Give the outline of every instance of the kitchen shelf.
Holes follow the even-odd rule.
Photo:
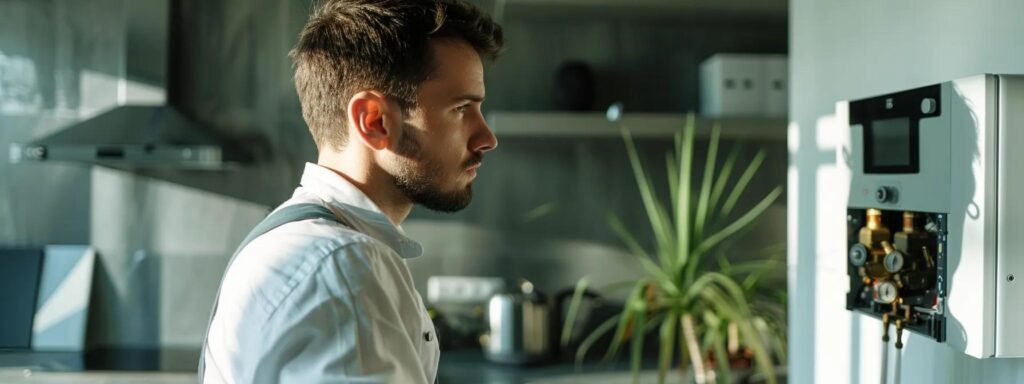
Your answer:
[[[625,113],[619,123],[608,122],[605,114],[600,112],[490,112],[487,117],[488,123],[497,137],[584,137],[588,138],[621,137],[620,125],[627,127],[634,138],[671,138],[686,126],[687,115],[666,113]],[[716,122],[720,125],[722,139],[731,139],[785,141],[787,136],[787,118],[753,117],[728,117],[718,118],[696,117],[697,137],[707,137]]]
[[[731,1],[711,0],[689,0],[685,1],[675,0],[494,0],[494,5],[504,7],[503,13],[513,16],[547,16],[556,15],[579,16],[593,16],[623,18],[677,17],[709,18],[719,20],[742,20],[746,19],[763,20],[785,20],[788,16],[788,2],[784,0],[735,0]]]

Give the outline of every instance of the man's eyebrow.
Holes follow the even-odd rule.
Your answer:
[[[452,98],[453,102],[469,101],[482,103],[486,99],[482,96],[477,94],[465,94]]]

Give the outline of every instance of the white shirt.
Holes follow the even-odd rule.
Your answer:
[[[301,203],[316,203],[328,207],[351,228],[332,221],[317,219],[285,224],[255,239],[239,253],[222,280],[217,312],[210,325],[205,362],[205,383],[431,383],[435,380],[440,353],[436,334],[404,259],[419,256],[423,249],[391,223],[368,197],[342,177],[327,169],[314,164],[306,164],[300,187],[283,206]]]

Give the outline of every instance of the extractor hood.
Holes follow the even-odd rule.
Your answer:
[[[212,130],[197,123],[176,108],[174,86],[181,75],[175,70],[187,59],[176,55],[175,30],[180,24],[175,2],[167,0],[124,1],[107,13],[117,18],[115,32],[104,36],[104,49],[113,46],[116,58],[115,73],[106,75],[120,86],[116,100],[89,118],[71,125],[51,135],[11,145],[9,154],[10,162],[48,161],[65,161],[86,163],[124,169],[173,169],[218,170],[229,169],[248,162],[251,158],[240,145],[233,145],[219,137]],[[62,36],[57,34],[57,49],[76,50],[74,36]],[[81,100],[91,100],[91,90],[83,86],[74,90],[81,93]],[[67,20],[57,20],[74,25],[86,24],[94,21],[76,19],[72,16]],[[144,84],[145,92],[135,92],[132,84]]]
[[[114,108],[48,136],[23,144],[13,144],[10,149],[11,161],[65,161],[90,163],[118,168],[171,168],[213,170],[220,170],[244,163],[249,159],[242,151],[234,149],[185,117],[170,105],[149,106],[141,105],[127,105]]]

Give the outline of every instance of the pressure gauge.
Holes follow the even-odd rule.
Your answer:
[[[862,266],[866,263],[869,253],[868,249],[862,244],[858,243],[852,246],[849,251],[849,259],[852,265],[858,267]]]
[[[874,299],[875,301],[884,304],[890,304],[894,302],[897,298],[898,294],[898,290],[896,286],[891,282],[886,281],[879,283],[875,286]]]
[[[883,261],[884,266],[887,271],[891,273],[895,273],[901,270],[904,264],[904,258],[903,254],[899,251],[894,250],[886,255]]]

